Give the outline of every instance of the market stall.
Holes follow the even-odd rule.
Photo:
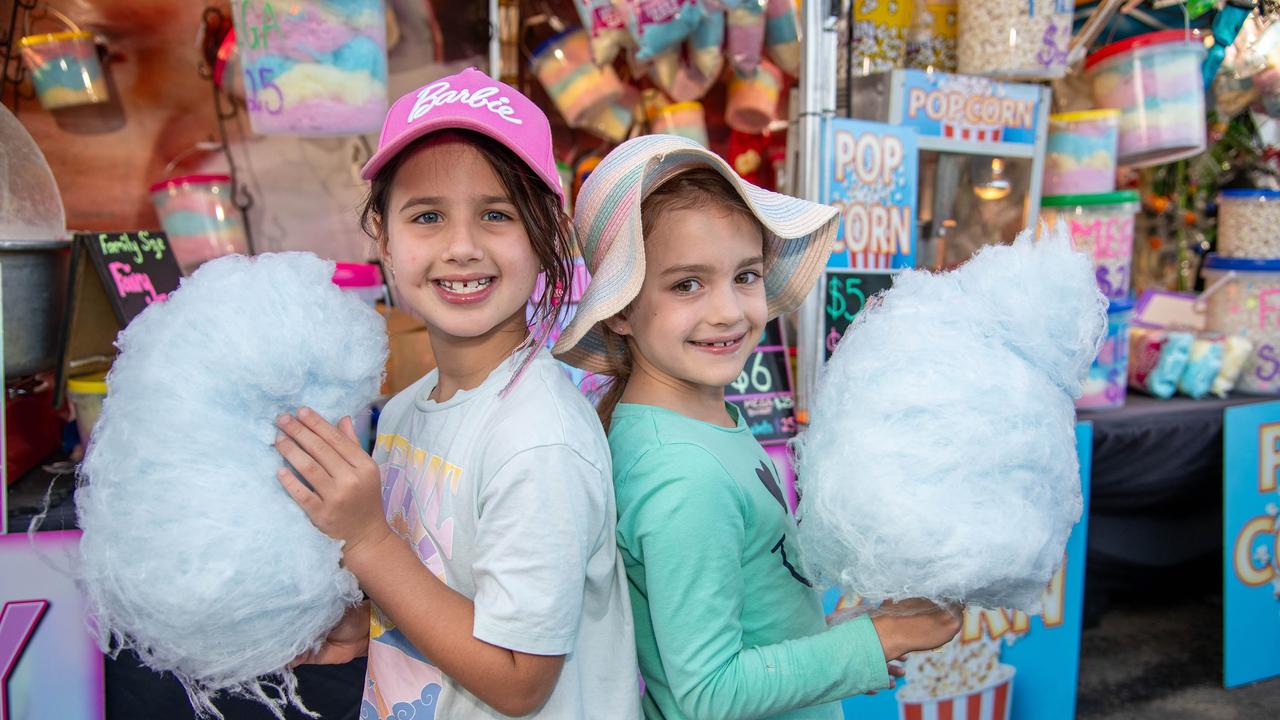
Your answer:
[[[927,717],[959,702],[993,717],[1073,717],[1081,627],[1106,593],[1225,554],[1231,622],[1280,597],[1274,482],[1240,501],[1232,485],[1255,479],[1267,449],[1223,434],[1257,437],[1279,420],[1280,328],[1280,125],[1280,8],[1269,2],[1119,2],[931,0],[829,3],[782,0],[498,0],[492,3],[261,1],[174,7],[162,18],[116,3],[18,2],[4,24],[0,124],[7,195],[0,199],[0,258],[6,398],[0,508],[10,534],[37,528],[55,545],[75,538],[74,472],[92,434],[119,332],[205,262],[232,253],[308,250],[339,262],[332,282],[383,312],[391,341],[385,383],[360,430],[366,448],[381,404],[434,365],[423,324],[401,311],[353,211],[364,188],[358,170],[370,156],[390,99],[472,64],[528,94],[549,116],[568,210],[584,180],[612,147],[640,134],[677,134],[707,146],[753,184],[836,206],[843,221],[821,281],[799,312],[770,323],[744,371],[725,391],[781,471],[790,510],[802,501],[787,445],[805,425],[814,381],[858,314],[905,271],[954,269],[988,246],[1010,244],[1022,229],[1062,222],[1091,261],[1109,305],[1107,335],[1078,400],[1077,450],[1087,514],[1075,528],[1041,615],[973,608],[959,640],[928,667],[913,666],[902,691],[847,701],[850,717]],[[190,709],[180,686],[125,655],[105,662],[105,712],[118,717],[181,716]],[[356,717],[358,699],[330,689],[359,685],[363,664],[299,671],[302,695],[326,717]],[[1280,675],[1280,659],[1253,647],[1230,656],[1228,685]],[[101,716],[103,672],[91,652],[83,692],[62,694],[90,709],[49,708],[65,717]],[[539,286],[532,301],[556,292],[571,319],[590,277],[580,261],[568,288]],[[601,396],[602,378],[564,366],[589,398]],[[266,715],[248,704],[228,707],[228,718]],[[1270,523],[1245,516],[1248,503],[1262,503]],[[826,598],[832,611],[858,603],[837,593]]]

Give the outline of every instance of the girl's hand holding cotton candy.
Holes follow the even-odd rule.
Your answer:
[[[370,636],[370,603],[366,601],[349,608],[339,623],[329,632],[320,648],[299,655],[289,666],[293,667],[304,664],[343,664],[367,655]]]
[[[306,484],[286,468],[278,469],[277,475],[282,486],[307,515],[316,527],[330,537],[343,542],[343,556],[348,566],[353,555],[374,548],[391,533],[381,505],[381,486],[379,468],[373,460],[360,446],[350,418],[345,416],[336,428],[315,412],[305,407],[298,410],[296,417],[285,413],[276,420],[282,434],[277,437],[275,446]]]
[[[333,420],[366,410],[378,391],[387,353],[385,323],[375,310],[331,283],[335,265],[306,252],[222,257],[202,265],[164,302],[150,305],[117,338],[118,354],[107,380],[110,390],[80,472],[83,481],[76,494],[77,518],[82,531],[80,573],[95,629],[106,651],[134,650],[149,669],[172,673],[182,682],[199,716],[220,716],[212,699],[221,692],[257,699],[280,719],[288,705],[302,706],[289,664],[319,647],[362,593],[355,577],[343,567],[342,543],[322,534],[281,487],[275,476],[284,463],[274,445],[276,417],[304,406]]]
[[[910,652],[934,649],[947,643],[959,632],[963,617],[963,606],[940,606],[928,600],[916,598],[901,601],[884,603],[873,616],[872,620],[884,650],[886,661],[896,660]]]
[[[980,607],[1039,611],[1044,590],[1062,560],[1067,538],[1082,510],[1073,403],[1105,336],[1107,300],[1098,290],[1090,258],[1072,249],[1067,228],[1060,224],[1037,243],[1026,230],[1012,246],[988,246],[958,270],[941,274],[905,270],[888,293],[869,303],[854,321],[821,375],[810,412],[810,429],[796,441],[801,492],[799,539],[808,577],[832,583],[870,604],[919,596],[941,603],[961,602]]]

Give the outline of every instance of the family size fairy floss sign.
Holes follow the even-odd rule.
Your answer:
[[[937,720],[943,718],[978,720],[1065,720],[1074,719],[1082,620],[1084,575],[1093,425],[1080,422],[1075,430],[1085,508],[1067,543],[1065,561],[1043,593],[1044,611],[1036,616],[1004,610],[967,609],[958,640],[941,653],[916,653],[896,690],[846,699],[843,704],[845,718],[864,720]],[[827,592],[827,612],[840,610],[845,603],[836,590]]]
[[[878,123],[838,118],[827,121],[824,136],[822,201],[840,210],[841,222],[827,267],[884,270],[907,268],[914,266],[916,238],[917,166],[918,154],[916,133],[911,129]]]
[[[1224,558],[1224,686],[1233,687],[1280,675],[1280,401],[1226,408],[1224,419]]]

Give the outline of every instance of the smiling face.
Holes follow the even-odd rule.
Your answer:
[[[768,316],[764,282],[763,238],[759,225],[742,213],[713,205],[665,210],[645,239],[645,279],[641,290],[627,312],[608,321],[611,330],[630,339],[634,362],[666,385],[718,392],[737,378],[759,339]]]
[[[399,298],[432,329],[433,339],[480,340],[504,330],[524,334],[526,304],[531,296],[541,264],[531,244],[523,219],[497,174],[479,151],[460,138],[443,138],[412,151],[395,174],[381,222],[385,240],[385,256],[393,272],[393,282]]]

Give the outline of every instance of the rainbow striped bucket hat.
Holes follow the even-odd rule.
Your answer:
[[[703,167],[714,169],[726,178],[747,204],[764,229],[765,285],[770,319],[796,309],[813,286],[827,261],[840,221],[835,208],[764,190],[744,181],[727,162],[695,141],[677,136],[660,134],[637,137],[613,149],[585,181],[576,202],[574,223],[591,281],[575,311],[573,319],[553,347],[553,353],[567,363],[591,372],[609,373],[622,348],[607,348],[600,327],[602,321],[624,310],[637,296],[643,283],[646,262],[641,217],[641,202],[655,189],[681,172]]]

